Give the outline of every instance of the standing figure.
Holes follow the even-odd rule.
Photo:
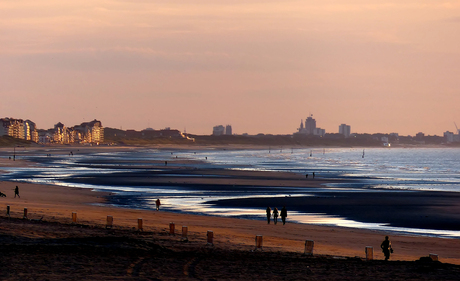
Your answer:
[[[271,212],[271,208],[269,207],[267,207],[266,212],[267,219],[267,223],[270,224]]]
[[[15,198],[14,196],[15,199],[17,195],[20,199],[19,190],[18,186],[16,186],[14,190],[15,194]]]
[[[287,210],[285,206],[283,206],[282,211],[281,209],[280,215],[282,219],[283,225],[285,225],[287,214]]]
[[[279,215],[278,209],[275,207],[273,211],[274,222],[275,226],[277,223],[278,213]]]
[[[381,247],[385,257],[385,261],[387,261],[390,257],[390,251],[392,254],[393,250],[391,246],[391,243],[388,236],[385,236],[385,240],[382,242],[380,247]]]
[[[159,208],[161,204],[160,199],[157,199],[155,203],[156,205],[156,210],[159,211]]]

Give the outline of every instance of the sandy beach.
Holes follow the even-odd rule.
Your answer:
[[[104,192],[95,192],[91,190],[47,185],[10,182],[0,182],[0,190],[8,196],[0,198],[0,242],[5,255],[13,255],[16,259],[25,258],[40,258],[39,254],[28,253],[19,251],[19,256],[15,256],[14,246],[40,245],[40,241],[47,241],[46,246],[56,239],[90,239],[90,237],[104,237],[110,239],[140,239],[145,243],[150,243],[146,247],[150,249],[156,245],[172,251],[207,251],[206,234],[209,229],[214,232],[213,253],[219,252],[220,256],[229,254],[229,261],[242,253],[252,253],[255,247],[255,235],[263,235],[263,259],[269,257],[292,260],[292,267],[297,269],[296,262],[305,262],[304,247],[306,240],[314,240],[314,256],[324,258],[328,261],[315,260],[312,264],[345,260],[352,264],[354,259],[361,261],[365,258],[365,246],[372,246],[374,250],[374,265],[384,270],[385,264],[379,246],[385,235],[389,235],[395,252],[391,257],[391,264],[399,266],[407,262],[413,262],[432,253],[437,254],[442,263],[460,265],[460,240],[408,235],[398,235],[366,230],[292,223],[288,221],[286,225],[269,223],[265,221],[173,213],[172,212],[115,208],[105,204],[114,195]],[[305,183],[286,173],[269,173],[265,172],[262,177],[258,174],[244,180],[246,184],[259,185],[300,184]],[[4,280],[20,280],[19,275],[7,273],[22,269],[11,263],[0,263]],[[180,274],[169,278],[165,272],[157,280],[170,280],[191,277],[183,271],[185,264],[192,262],[193,258],[183,262]],[[181,242],[180,233],[182,226],[188,226],[188,242]],[[113,229],[106,230],[106,219],[108,215],[113,216]],[[126,268],[135,263],[138,258],[132,257],[122,262]],[[169,225],[172,221],[176,226],[176,236],[169,236]],[[221,179],[222,184],[235,184],[243,179],[234,179]],[[143,219],[143,230],[141,235],[137,230],[138,217]],[[205,184],[207,179],[194,178],[189,180],[199,184]],[[14,188],[18,184],[21,198],[14,198]],[[77,212],[77,228],[72,223],[72,212]],[[50,275],[42,274],[49,280],[59,280],[59,274],[54,277]],[[317,275],[317,279],[340,279],[340,274],[333,278]],[[292,274],[293,279],[304,276],[300,271]],[[31,163],[16,161],[13,165],[31,165]],[[401,272],[401,279],[406,279],[411,273]],[[10,165],[11,161],[2,160],[0,166]],[[6,215],[6,206],[10,206],[10,220]],[[117,280],[129,280],[124,269],[123,277]],[[27,208],[27,220],[23,220],[24,208]],[[443,272],[454,272],[459,268],[453,267]],[[212,279],[212,272],[205,277],[197,279]],[[230,279],[239,279],[244,278],[233,275]],[[29,272],[28,278],[34,276],[35,272]],[[200,266],[194,266],[195,275]],[[274,279],[276,275],[265,278]],[[259,277],[265,276],[260,272]]]

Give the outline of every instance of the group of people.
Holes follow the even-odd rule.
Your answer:
[[[274,208],[273,212],[272,212],[270,207],[267,207],[266,211],[268,225],[269,223],[270,225],[271,217],[273,214],[273,218],[274,224],[277,224],[279,214],[280,215],[283,223],[283,225],[285,225],[287,214],[287,210],[285,206],[283,206],[280,213],[276,207]]]
[[[287,210],[285,206],[283,206],[280,213],[276,207],[273,209],[273,213],[270,207],[267,207],[266,212],[267,219],[267,223],[270,224],[272,215],[273,217],[274,224],[277,224],[278,217],[280,214],[283,224],[284,225],[285,225],[287,214]],[[383,252],[386,261],[390,259],[390,254],[393,253],[393,250],[388,236],[385,236],[385,240],[382,242],[380,246]]]

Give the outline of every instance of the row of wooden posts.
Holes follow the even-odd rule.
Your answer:
[[[314,244],[314,240],[306,240],[304,254],[309,255],[313,255]],[[263,236],[258,234],[255,238],[255,250],[263,248]],[[366,246],[365,249],[366,260],[368,261],[373,260],[373,247],[369,246]],[[214,237],[213,231],[209,230],[207,232],[207,245],[213,245],[213,241]],[[188,226],[182,226],[182,232],[181,239],[187,241],[188,239]],[[106,222],[106,228],[113,228],[113,216],[108,215]],[[175,223],[171,222],[169,225],[169,235],[175,235]],[[138,231],[143,231],[143,219],[138,217]],[[77,213],[72,211],[72,222],[77,224]],[[434,261],[438,261],[438,255],[429,253],[429,257]],[[27,220],[27,215],[28,213],[27,208],[24,208],[24,214],[23,218]],[[10,216],[10,207],[8,204],[7,209],[7,215]]]

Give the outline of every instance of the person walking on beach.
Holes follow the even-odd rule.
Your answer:
[[[14,190],[15,194],[14,198],[16,198],[17,195],[20,199],[19,190],[18,186],[17,185]]]
[[[156,205],[156,210],[159,211],[159,208],[161,204],[160,199],[157,199],[155,203]]]
[[[275,207],[273,211],[274,224],[276,225],[277,223],[278,213],[279,215],[278,209]]]
[[[390,253],[394,252],[393,251],[392,246],[391,248],[391,243],[388,236],[385,236],[385,240],[381,243],[381,246],[380,246],[383,252],[385,257],[385,261],[387,261],[390,257]]]
[[[270,224],[271,212],[271,208],[269,207],[267,207],[266,212],[267,219],[267,223]]]
[[[284,205],[280,213],[280,214],[283,224],[284,225],[285,225],[287,214],[287,210],[285,206]]]

